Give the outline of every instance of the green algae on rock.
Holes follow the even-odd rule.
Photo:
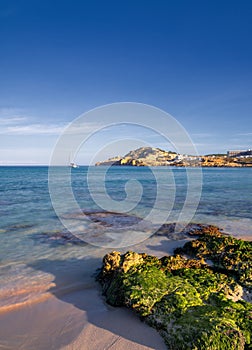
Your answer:
[[[200,233],[196,245],[200,247],[203,241],[205,254],[194,249],[194,241],[188,242],[180,252],[187,254],[193,250],[194,259],[187,259],[180,255],[166,256],[160,259],[154,256],[132,252],[122,254],[115,252],[106,255],[103,260],[103,267],[98,276],[107,302],[115,306],[125,306],[131,308],[146,322],[160,332],[166,342],[168,349],[187,350],[192,349],[196,350],[243,349],[252,349],[251,339],[252,329],[252,305],[241,299],[243,292],[240,276],[237,272],[237,266],[231,263],[226,265],[210,266],[204,261],[225,251],[230,252],[230,245],[227,251],[224,244],[228,243],[233,244],[235,248],[239,247],[239,263],[247,256],[250,260],[246,263],[251,264],[250,256],[243,248],[249,246],[246,241],[243,245],[240,240],[225,236],[220,231],[210,226],[209,231],[205,227]],[[213,256],[209,253],[213,247]],[[247,279],[243,285],[247,286]]]
[[[217,227],[211,226],[206,226],[198,230],[194,231],[192,235],[199,235],[198,239],[187,242],[183,248],[179,248],[175,250],[175,253],[186,254],[201,259],[208,259],[212,261],[215,267],[234,277],[238,283],[247,288],[252,289],[252,242],[234,238],[233,237],[222,234]]]

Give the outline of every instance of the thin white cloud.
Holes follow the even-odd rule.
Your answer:
[[[11,121],[5,120],[0,124],[0,135],[23,135],[21,136],[29,135],[59,135],[65,132],[69,135],[84,135],[91,134],[97,130],[99,130],[100,126],[98,123],[84,123],[81,125],[74,125],[69,128],[66,127],[71,124],[67,123],[50,124],[34,123],[30,124],[24,123],[27,119],[16,118],[16,124],[14,119],[10,122]]]
[[[3,107],[5,108],[0,108],[0,134],[3,135],[59,135],[64,129],[66,125],[62,123],[60,124],[50,124],[36,123],[34,117],[27,116],[25,111],[21,109],[12,107],[7,107],[9,108]]]
[[[3,107],[1,108],[0,109],[0,127],[4,126],[8,126],[17,125],[23,124],[28,121],[28,117],[25,114],[23,110],[17,108],[11,107],[5,108],[7,107]]]
[[[57,135],[63,132],[65,125],[64,126],[54,125],[32,124],[28,125],[20,125],[10,126],[8,125],[4,127],[0,128],[0,134],[11,135]]]
[[[83,122],[79,123],[74,122],[73,124],[64,122],[54,123],[48,123],[38,122],[38,118],[35,118],[31,116],[27,116],[27,112],[21,109],[13,107],[2,107],[0,110],[0,135],[4,135],[8,136],[13,135],[25,136],[34,135],[56,135],[58,136],[64,132],[64,131],[68,134],[76,135],[79,134],[91,134],[95,131],[99,129],[100,125],[96,123],[89,122],[85,123]]]
[[[28,118],[27,117],[17,116],[15,117],[0,117],[0,126],[3,125],[7,125],[20,124],[26,121],[27,121]]]

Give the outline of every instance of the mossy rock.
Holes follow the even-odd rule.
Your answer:
[[[250,304],[241,302],[237,303],[228,300],[223,296],[216,294],[212,294],[207,303],[204,303],[199,299],[193,297],[193,289],[187,299],[186,294],[182,304],[180,298],[175,294],[167,295],[158,303],[154,307],[151,314],[146,319],[147,323],[161,332],[169,349],[193,349],[197,350],[206,349],[211,349],[215,350],[224,349],[249,349],[251,333],[252,329],[251,314],[252,309]]]
[[[252,289],[252,242],[240,240],[230,236],[227,236],[219,232],[214,235],[206,230],[204,234],[201,233],[200,237],[198,239],[187,242],[182,249],[181,247],[174,252],[178,253],[182,253],[202,260],[207,259],[211,260],[216,268],[223,271],[226,274],[235,278],[237,282],[246,287]]]
[[[124,305],[133,309],[143,316],[147,315],[150,311],[155,303],[161,300],[167,289],[167,278],[164,272],[160,270],[155,266],[148,266],[144,265],[138,268],[140,270],[118,274],[112,279],[110,284],[106,291],[106,301],[112,305],[117,306]]]
[[[102,285],[104,294],[108,303],[115,306],[125,306],[132,309],[145,321],[160,332],[170,350],[223,350],[233,350],[252,349],[251,339],[252,329],[252,305],[244,300],[240,300],[243,292],[241,285],[246,286],[250,285],[251,277],[251,244],[224,235],[213,226],[208,231],[205,227],[198,238],[187,243],[179,252],[193,255],[193,259],[188,259],[178,254],[171,256],[166,256],[160,259],[154,256],[132,252],[124,254],[113,252],[104,257],[103,266],[99,274],[98,279]],[[211,259],[215,265],[210,266],[206,263],[206,259]]]
[[[209,306],[202,306],[198,307],[194,307],[187,310],[181,317],[177,318],[167,330],[162,332],[162,334],[169,349],[184,350],[188,350],[192,349],[197,350],[240,350],[244,349],[246,340],[244,334],[234,321],[227,316],[225,317],[219,317],[216,308],[209,308]]]

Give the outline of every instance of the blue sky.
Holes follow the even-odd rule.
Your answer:
[[[48,164],[55,142],[65,126],[81,114],[101,105],[123,101],[139,102],[156,106],[173,115],[184,127],[190,135],[200,154],[218,152],[222,153],[231,148],[244,149],[252,147],[252,4],[250,0],[238,1],[170,0],[142,1],[96,1],[1,0],[0,8],[0,164]],[[83,164],[87,162],[92,151],[92,142],[79,161]],[[114,136],[112,130],[102,135],[101,143],[107,144]],[[120,152],[128,151],[130,147],[126,142],[125,147],[121,144]],[[157,141],[156,146],[162,146],[162,140]],[[148,144],[148,134],[143,138]],[[132,129],[127,132],[132,136]]]

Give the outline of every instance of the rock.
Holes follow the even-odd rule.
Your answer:
[[[144,262],[144,260],[142,256],[142,254],[140,254],[133,252],[129,251],[124,255],[122,264],[121,269],[122,267],[122,271],[126,273],[132,266],[135,266]]]
[[[114,251],[110,253],[105,255],[105,256],[103,259],[103,266],[104,274],[110,273],[113,272],[119,268],[120,266],[121,255],[120,252],[119,252]]]
[[[189,255],[201,259],[207,259],[213,261],[213,266],[221,271],[224,271],[228,276],[233,276],[238,283],[244,287],[252,289],[252,242],[248,241],[245,241],[226,235],[218,230],[218,228],[211,226],[207,227],[203,227],[200,233],[199,231],[193,232],[199,236],[198,239],[187,242],[183,248],[179,248],[175,252]]]
[[[109,253],[104,257],[102,269],[99,274],[98,279],[102,285],[104,294],[108,303],[115,306],[125,306],[133,310],[146,322],[160,332],[166,342],[168,349],[181,350],[217,350],[222,349],[231,350],[238,349],[242,350],[251,348],[252,326],[252,304],[241,299],[244,290],[238,282],[240,278],[235,264],[220,268],[208,265],[201,250],[201,260],[197,259],[197,250],[202,248],[199,241],[205,239],[205,249],[209,258],[210,247],[215,258],[218,251],[221,254],[230,248],[229,243],[234,245],[233,253],[239,247],[240,264],[247,255],[244,249],[242,256],[242,248],[248,248],[247,242],[242,244],[239,240],[223,235],[217,228],[204,226],[200,227],[194,226],[195,232],[198,231],[198,239],[190,242],[195,248],[194,253],[196,259],[187,259],[180,255],[166,256],[160,259],[156,257],[142,253],[130,252],[123,254],[116,252]],[[246,288],[245,293],[248,300],[249,292]],[[187,252],[186,244],[183,249]],[[194,242],[198,242],[195,246]]]

